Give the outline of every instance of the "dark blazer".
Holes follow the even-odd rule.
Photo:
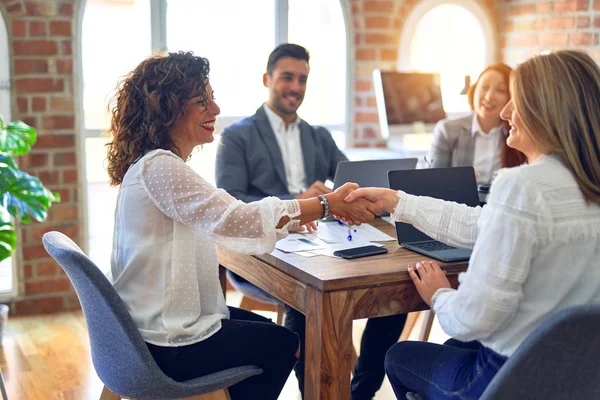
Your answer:
[[[256,201],[268,196],[274,196],[284,199],[293,199],[294,195],[289,194],[282,156],[277,140],[262,105],[255,114],[229,127],[223,132],[217,152],[216,165],[216,186],[224,189],[233,196],[245,202]],[[337,147],[329,131],[322,127],[312,126],[301,119],[299,128],[306,178],[306,185],[309,186],[317,180],[323,181],[334,178],[338,162],[348,160]]]

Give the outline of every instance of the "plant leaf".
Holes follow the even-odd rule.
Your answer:
[[[3,124],[0,125],[0,152],[4,152],[14,156],[20,156],[29,152],[37,139],[37,134],[35,129],[21,121],[15,121],[17,122],[12,122],[5,125]]]
[[[0,261],[10,257],[16,246],[17,235],[11,222],[10,215],[4,207],[0,206]]]
[[[16,178],[8,187],[6,192],[0,191],[0,202],[8,211],[11,215],[25,223],[30,223],[34,219],[41,222],[47,218],[47,211],[53,202],[61,201],[59,196],[46,188],[37,177],[32,176],[23,171],[18,170]]]

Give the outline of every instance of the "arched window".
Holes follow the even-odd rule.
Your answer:
[[[112,220],[104,217],[114,209],[117,191],[107,185],[108,179],[103,163],[106,157],[105,140],[100,137],[108,122],[106,103],[116,86],[118,78],[126,73],[152,52],[184,50],[208,58],[211,65],[210,79],[221,111],[219,122],[221,129],[252,114],[267,98],[267,92],[262,83],[268,56],[278,43],[293,42],[305,46],[311,54],[311,68],[306,96],[298,115],[312,124],[325,126],[331,131],[340,147],[345,147],[345,138],[348,127],[346,109],[348,105],[346,48],[348,37],[340,0],[96,0],[86,0],[82,23],[82,63],[87,188],[88,194],[88,235],[90,257],[105,270],[109,268],[112,231]],[[204,146],[202,154],[192,159],[191,165],[208,181],[214,183],[214,171],[218,137],[215,143]],[[310,21],[310,29],[305,29],[306,21]],[[104,213],[95,212],[100,207]]]
[[[11,107],[10,84],[9,53],[9,45],[5,21],[0,13],[0,114],[6,123],[11,121]],[[13,292],[16,286],[14,280],[16,276],[14,269],[15,264],[14,259],[9,257],[0,263],[0,293],[7,294]]]
[[[431,72],[440,73],[442,94],[445,111],[450,114],[470,111],[467,100],[461,92],[465,86],[465,76],[470,76],[473,82],[488,63],[492,62],[495,46],[492,26],[489,18],[477,3],[467,0],[448,2],[434,0],[421,2],[408,17],[403,31],[398,68],[403,71]]]

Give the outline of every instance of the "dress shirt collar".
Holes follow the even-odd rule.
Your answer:
[[[471,133],[472,137],[475,137],[478,133],[483,136],[487,136],[491,137],[499,131],[504,134],[506,134],[505,130],[504,123],[501,122],[499,125],[491,129],[487,135],[484,134],[482,129],[478,121],[477,116],[474,112],[473,116],[471,128]]]
[[[298,117],[293,121],[287,129],[285,127],[285,123],[281,117],[272,110],[270,108],[267,103],[263,103],[263,108],[266,114],[271,126],[276,133],[281,132],[285,132],[293,127],[299,126],[300,122],[300,118]]]

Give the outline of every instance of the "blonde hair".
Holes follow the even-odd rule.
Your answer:
[[[583,195],[588,202],[600,204],[600,68],[590,56],[581,51],[564,50],[542,55],[534,56],[514,69],[513,90],[513,100],[525,127],[531,134],[533,141],[547,152],[558,156],[572,173]]]

